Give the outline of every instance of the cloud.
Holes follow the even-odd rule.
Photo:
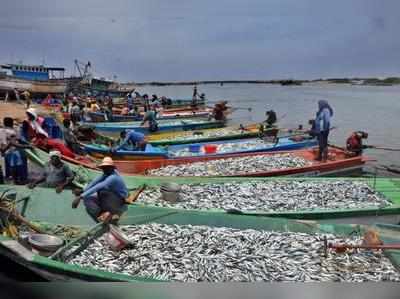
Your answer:
[[[297,1],[285,0],[225,0],[215,1],[175,0],[171,1],[155,0],[128,1],[124,0],[55,1],[49,0],[27,1],[19,0],[3,0],[0,15],[1,60],[21,59],[27,62],[38,63],[45,57],[48,64],[65,65],[70,71],[74,58],[92,61],[95,69],[102,76],[115,75],[124,80],[155,80],[238,79],[256,78],[265,79],[296,77],[314,78],[324,76],[345,76],[349,74],[370,75],[380,75],[391,74],[400,68],[398,57],[400,50],[400,41],[395,39],[400,23],[397,13],[400,7],[400,1],[387,0],[384,5],[372,0],[337,1],[323,2],[312,0]]]

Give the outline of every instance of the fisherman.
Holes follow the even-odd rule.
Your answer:
[[[212,114],[215,120],[220,121],[226,121],[225,111],[227,110],[226,104],[225,102],[222,102],[215,104]]]
[[[100,106],[98,104],[96,100],[92,100],[91,103],[91,107],[90,105],[91,112],[98,112],[100,110]]]
[[[35,109],[34,108],[30,108],[26,110],[27,120],[24,120],[21,127],[21,139],[26,142],[31,142],[33,139],[38,138],[48,138],[48,133],[44,130],[39,122],[42,120],[38,117],[38,116]]]
[[[143,95],[144,106],[147,107],[150,105],[148,95],[146,94]]]
[[[191,104],[192,108],[198,107],[197,106],[197,98],[198,96],[197,85],[194,85],[192,98],[192,102]]]
[[[266,112],[267,119],[264,121],[265,127],[265,129],[271,128],[276,125],[277,120],[277,116],[275,111],[274,110],[270,110]]]
[[[44,186],[46,187],[55,188],[57,193],[61,193],[66,187],[71,186],[75,176],[68,165],[61,160],[61,153],[58,151],[51,151],[49,154],[50,158],[49,162],[46,164],[44,174],[38,179],[30,183],[28,187],[32,189],[41,183],[45,182]]]
[[[67,119],[63,119],[63,134],[65,143],[73,152],[82,155],[85,153],[82,150],[78,140],[74,132],[71,127],[71,121]]]
[[[88,101],[82,111],[83,119],[86,122],[90,122],[92,120],[90,115],[91,109],[91,105],[90,101]]]
[[[133,92],[133,91],[130,93],[128,93],[127,98],[127,103],[128,111],[132,110],[133,108],[134,101],[132,96]]]
[[[152,101],[151,99],[153,107],[157,108],[160,107],[160,102],[158,97],[156,96],[158,95],[153,94],[152,97]]]
[[[132,110],[130,110],[128,114],[133,116],[135,117],[139,117],[140,115],[139,111],[139,107],[135,105]]]
[[[73,209],[77,208],[82,198],[87,212],[95,222],[112,222],[117,223],[121,215],[126,209],[125,199],[128,197],[128,190],[120,174],[115,169],[114,161],[109,157],[105,157],[102,162],[98,167],[102,169],[103,174],[90,183],[82,192],[78,191],[75,192],[76,197],[71,205]]]
[[[72,122],[75,127],[79,121],[81,121],[82,112],[77,102],[78,101],[74,101],[71,108],[70,113],[71,122]]]
[[[26,107],[27,109],[30,108],[31,102],[31,96],[28,90],[25,90],[22,94],[24,97],[26,103]]]
[[[15,97],[18,103],[20,103],[20,93],[19,92],[15,87],[14,90]]]
[[[326,162],[328,157],[328,135],[329,137],[331,119],[333,115],[333,110],[326,100],[319,100],[318,103],[318,110],[317,115],[315,121],[315,130],[318,135],[319,147],[319,153],[317,159],[319,161]]]
[[[158,124],[156,120],[156,111],[152,110],[148,110],[145,114],[143,120],[141,124],[142,126],[146,123],[144,122],[148,122],[149,126],[149,130],[150,132],[154,132],[158,131]]]
[[[367,139],[368,137],[368,133],[361,131],[355,131],[357,132],[353,132],[346,142],[346,148],[348,152],[355,156],[359,156],[362,155],[364,149],[369,148],[369,146],[365,145],[363,145],[363,139]]]
[[[161,106],[164,107],[166,106],[168,102],[167,103],[167,98],[164,96],[162,96],[161,99]]]
[[[14,120],[9,117],[4,117],[3,122],[4,128],[0,129],[0,148],[1,152],[4,157],[5,172],[5,176],[12,179],[15,184],[23,184],[27,179],[28,174],[28,170],[27,159],[25,154],[24,149],[30,149],[31,146],[20,142],[17,136],[17,132],[14,128]]]
[[[118,146],[111,151],[115,152],[121,149],[126,150],[136,150],[145,151],[146,145],[147,144],[145,138],[144,134],[140,133],[141,132],[136,132],[133,130],[122,130],[120,134],[120,142],[119,146]]]

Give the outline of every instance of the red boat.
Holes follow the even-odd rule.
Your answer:
[[[114,161],[118,170],[122,173],[134,175],[146,175],[148,170],[155,169],[169,165],[174,165],[187,164],[196,162],[240,157],[281,155],[287,153],[300,157],[312,163],[309,166],[271,170],[267,171],[248,173],[238,173],[226,176],[239,177],[243,176],[254,177],[287,176],[315,176],[335,174],[352,172],[357,170],[361,170],[364,165],[369,159],[363,156],[351,156],[343,149],[329,147],[329,157],[327,162],[321,162],[316,160],[318,148],[283,152],[279,152],[234,154],[221,157],[204,157],[173,159],[141,160],[133,161]]]

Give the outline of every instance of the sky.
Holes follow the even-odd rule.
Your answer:
[[[65,67],[70,74],[74,74],[74,60],[90,61],[96,76],[111,77],[116,76],[117,80],[127,82],[213,80],[231,80],[310,79],[334,77],[400,76],[400,41],[398,34],[400,27],[400,0],[338,0],[332,1],[314,0],[92,0],[0,0],[0,63],[15,63],[42,64]]]

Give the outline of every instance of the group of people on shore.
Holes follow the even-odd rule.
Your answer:
[[[83,200],[87,213],[97,222],[102,221],[118,221],[119,217],[125,209],[125,199],[128,194],[128,190],[122,178],[116,170],[112,159],[107,157],[97,166],[103,170],[103,174],[94,180],[86,187],[82,190],[76,188],[73,182],[76,175],[69,165],[62,160],[66,153],[63,147],[67,148],[69,145],[72,149],[75,143],[78,143],[75,135],[72,131],[69,120],[64,120],[64,141],[58,141],[53,140],[51,146],[52,148],[49,153],[49,159],[38,176],[32,178],[28,178],[29,169],[26,149],[31,149],[39,143],[44,144],[46,140],[51,141],[49,134],[43,127],[44,121],[36,112],[33,108],[26,109],[26,119],[19,125],[15,124],[14,119],[6,116],[3,120],[3,126],[0,130],[0,151],[4,158],[3,166],[5,169],[3,177],[3,170],[0,171],[1,177],[1,183],[7,182],[11,182],[15,184],[26,185],[33,190],[38,186],[50,188],[54,188],[57,193],[61,193],[65,188],[72,189],[76,197],[72,204],[72,208],[76,208],[81,200]]]

